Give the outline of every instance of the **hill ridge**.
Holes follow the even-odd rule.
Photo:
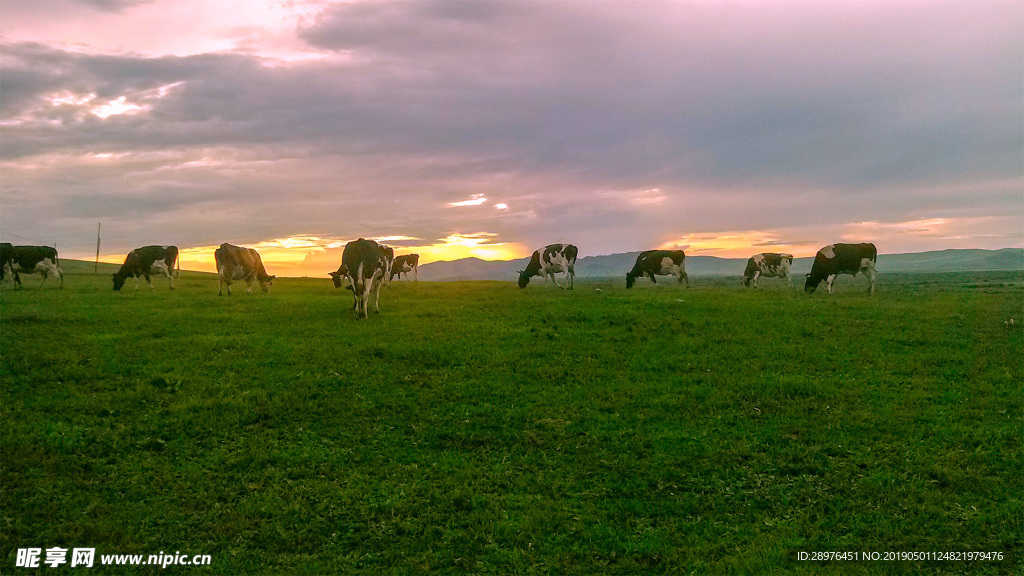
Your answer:
[[[877,265],[880,273],[891,272],[934,272],[1012,270],[1024,269],[1024,248],[980,249],[965,248],[879,255]],[[484,280],[513,280],[529,258],[501,261],[488,261],[472,257],[454,260],[433,262],[419,266],[419,279],[434,281]],[[614,277],[624,275],[632,266],[640,251],[584,256],[577,260],[576,273],[578,278]],[[710,255],[688,255],[686,261],[687,273],[695,276],[741,276],[746,264],[747,258],[728,258]],[[794,258],[793,269],[794,275],[807,273],[810,269],[813,257]]]

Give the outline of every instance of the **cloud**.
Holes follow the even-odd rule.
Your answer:
[[[107,12],[118,12],[131,7],[144,5],[155,0],[73,0],[93,7],[99,10]]]
[[[785,238],[743,238],[755,243],[830,237],[849,222],[906,222],[927,218],[980,218],[1018,211],[1022,172],[1024,9],[1017,3],[829,3],[799,2],[701,3],[438,2],[264,3],[238,4],[156,0],[142,5],[109,2],[107,12],[67,3],[75,21],[21,2],[5,18],[0,111],[3,226],[16,214],[22,230],[75,246],[103,219],[112,245],[128,250],[157,236],[180,245],[248,243],[295,237],[339,238],[398,236],[440,244],[456,231],[487,230],[496,242],[536,247],[569,240],[591,254],[644,249],[693,234],[703,237],[742,230],[786,230]],[[196,25],[175,27],[178,39],[161,36],[152,22],[176,22],[191,9]],[[104,43],[94,29],[129,45]],[[490,201],[495,210],[471,210]],[[980,238],[987,230],[962,231]]]
[[[454,207],[478,206],[487,202],[487,198],[482,194],[473,194],[469,200],[467,200],[456,202],[451,202],[447,205]]]

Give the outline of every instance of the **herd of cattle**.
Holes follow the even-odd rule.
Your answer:
[[[389,285],[396,275],[407,280],[410,272],[418,279],[418,254],[395,255],[392,247],[361,238],[345,245],[340,267],[330,274],[337,289],[344,286],[354,294],[353,310],[360,316],[367,317],[371,302],[374,311],[379,311],[378,300],[381,285]],[[872,243],[852,244],[835,243],[825,246],[816,253],[810,273],[806,274],[804,290],[812,294],[824,280],[831,295],[836,276],[843,274],[867,276],[869,293],[873,293],[876,277],[877,249]],[[225,243],[215,250],[215,260],[219,281],[218,296],[226,288],[229,296],[233,281],[245,281],[250,293],[255,280],[265,293],[276,277],[268,274],[257,251]],[[113,274],[114,291],[120,290],[128,277],[134,277],[137,290],[139,277],[143,275],[152,290],[151,274],[161,273],[169,277],[171,290],[180,269],[177,246],[146,246],[130,252],[119,270]],[[16,286],[21,284],[19,273],[41,273],[44,283],[49,275],[55,275],[63,288],[63,277],[55,248],[46,246],[14,246],[9,243],[0,243],[0,281],[10,274]],[[573,289],[578,249],[572,244],[552,244],[534,252],[525,269],[519,272],[518,287],[525,288],[532,277],[540,276],[562,288]],[[638,278],[646,276],[656,283],[656,276],[675,276],[680,284],[689,283],[685,268],[685,253],[681,250],[648,250],[639,254],[633,267],[626,275],[626,288],[632,288]],[[759,277],[778,277],[793,286],[790,272],[793,258],[792,254],[762,253],[750,257],[742,277],[742,285],[756,288]],[[565,287],[558,283],[555,273],[565,276]]]

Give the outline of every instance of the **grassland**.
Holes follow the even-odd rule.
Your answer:
[[[522,292],[511,282],[397,283],[382,293],[380,316],[353,321],[350,295],[324,280],[280,279],[269,294],[218,296],[213,276],[184,273],[174,293],[156,278],[157,290],[111,292],[109,275],[69,274],[64,291],[29,279],[24,290],[0,290],[2,465],[0,473],[0,573],[15,572],[15,549],[23,547],[95,547],[98,554],[172,552],[212,555],[210,568],[122,568],[123,573],[267,574],[290,573],[399,574],[1018,574],[1024,571],[1024,401],[1024,274],[882,275],[878,294],[868,298],[862,282],[838,282],[838,294],[809,297],[766,280],[762,289],[743,291],[735,279],[698,278],[690,290],[644,283],[627,292],[620,282],[579,282],[572,293],[534,284]],[[798,553],[818,551],[999,551],[1004,561],[799,561]]]

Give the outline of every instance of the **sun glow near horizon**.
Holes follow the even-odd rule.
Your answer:
[[[270,274],[286,277],[322,276],[339,265],[343,248],[351,239],[343,239],[304,234],[239,245],[256,249]],[[525,245],[517,242],[501,242],[497,234],[486,232],[464,233],[455,232],[442,239],[427,243],[417,243],[422,239],[410,236],[396,235],[368,238],[391,246],[397,255],[414,253],[420,254],[420,264],[473,257],[485,260],[511,260],[529,255],[530,251]],[[204,272],[216,272],[214,253],[218,246],[204,246],[180,247],[179,254],[182,269]],[[109,263],[121,263],[125,256],[103,255],[100,260]]]
[[[812,255],[820,247],[813,242],[784,240],[779,233],[772,231],[750,230],[746,231],[730,231],[712,234],[704,233],[687,234],[660,244],[660,249],[684,249],[688,255],[715,256],[725,258],[746,258],[757,252],[775,252],[790,253],[798,257]]]

